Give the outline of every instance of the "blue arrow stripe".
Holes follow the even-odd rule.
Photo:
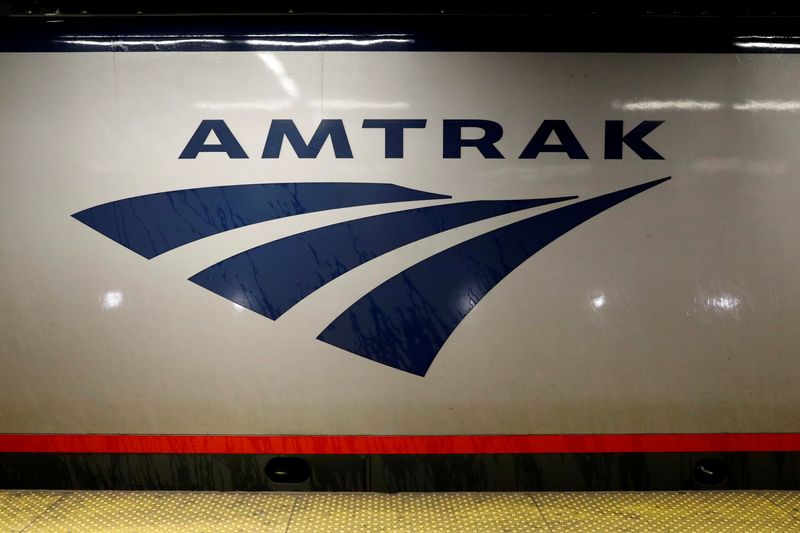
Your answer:
[[[576,198],[575,197],[507,201],[475,201],[416,209],[362,218],[316,229],[264,244],[226,259],[191,277],[191,281],[223,297],[269,318],[276,319],[301,300],[325,284],[354,268],[372,259],[411,242],[472,222],[528,208]]]
[[[312,212],[353,206],[422,200],[444,199],[450,196],[415,190],[391,184],[373,183],[285,183],[274,184],[237,185],[190,189],[158,193],[124,199],[96,206],[77,213],[73,217],[136,253],[149,259],[180,246],[225,231],[265,221]]]
[[[669,179],[663,178],[549,211],[471,239],[420,262],[388,280],[360,299],[337,318],[318,336],[319,340],[383,364],[423,377],[449,336],[477,303],[498,283],[522,263],[547,245],[584,222],[621,202]]]

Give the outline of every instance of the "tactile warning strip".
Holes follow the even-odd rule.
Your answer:
[[[286,532],[295,497],[283,494],[206,493],[122,492],[83,492],[66,495],[24,529],[24,533],[55,532],[176,532]]]
[[[642,493],[629,492],[607,493],[544,493],[533,496],[552,531],[625,531],[648,532],[707,532],[714,531],[737,532],[779,532],[800,531],[800,522],[770,501],[765,492],[664,492]]]
[[[61,498],[60,494],[49,492],[0,492],[0,533],[21,531],[25,528],[36,518],[45,512]]]
[[[451,533],[515,531],[513,532],[545,532],[549,530],[530,495],[523,493],[438,493],[416,494],[309,494],[301,496],[293,514],[288,531],[292,533],[313,533],[410,532]]]
[[[0,532],[71,532],[227,532],[417,532],[422,533],[467,532],[604,532],[609,531],[664,532],[707,532],[726,531],[745,532],[800,531],[800,492],[513,493],[437,493],[415,494],[333,493],[87,492],[62,493],[50,492],[0,492]]]
[[[796,492],[769,492],[764,495],[773,503],[787,512],[797,520],[800,521],[800,492],[794,491]]]

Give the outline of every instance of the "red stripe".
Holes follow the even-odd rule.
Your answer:
[[[800,433],[752,433],[748,434],[646,434],[548,435],[410,436],[254,436],[232,435],[105,435],[67,434],[0,434],[0,452],[47,453],[156,453],[179,454],[467,454],[490,453],[599,453],[622,452],[713,452],[800,451]]]

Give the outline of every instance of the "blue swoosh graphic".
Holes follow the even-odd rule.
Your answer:
[[[670,179],[667,177],[568,205],[509,225],[471,239],[423,260],[383,283],[360,299],[331,323],[317,338],[327,343],[372,360],[423,377],[444,343],[463,319],[493,287],[526,260],[550,243],[581,224],[615,205]]]
[[[109,238],[142,256],[149,259],[188,243],[229,230],[265,221],[312,212],[363,205],[422,200],[445,199],[451,196],[420,191],[386,183],[298,183],[235,185],[188,189],[144,195],[110,202],[75,213],[73,217]]]
[[[362,218],[315,229],[261,245],[226,259],[191,277],[191,281],[225,298],[271,319],[276,319],[301,300],[325,284],[356,267],[392,250],[425,237],[476,221],[524,209],[577,198],[572,197],[503,201],[475,201],[420,208]]]

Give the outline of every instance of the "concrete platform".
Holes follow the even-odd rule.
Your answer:
[[[711,532],[715,531],[756,532],[800,531],[800,492],[729,492],[523,493],[412,493],[390,494],[360,493],[275,493],[141,492],[10,492],[0,492],[0,532],[282,532],[455,532],[537,532],[586,531]]]

